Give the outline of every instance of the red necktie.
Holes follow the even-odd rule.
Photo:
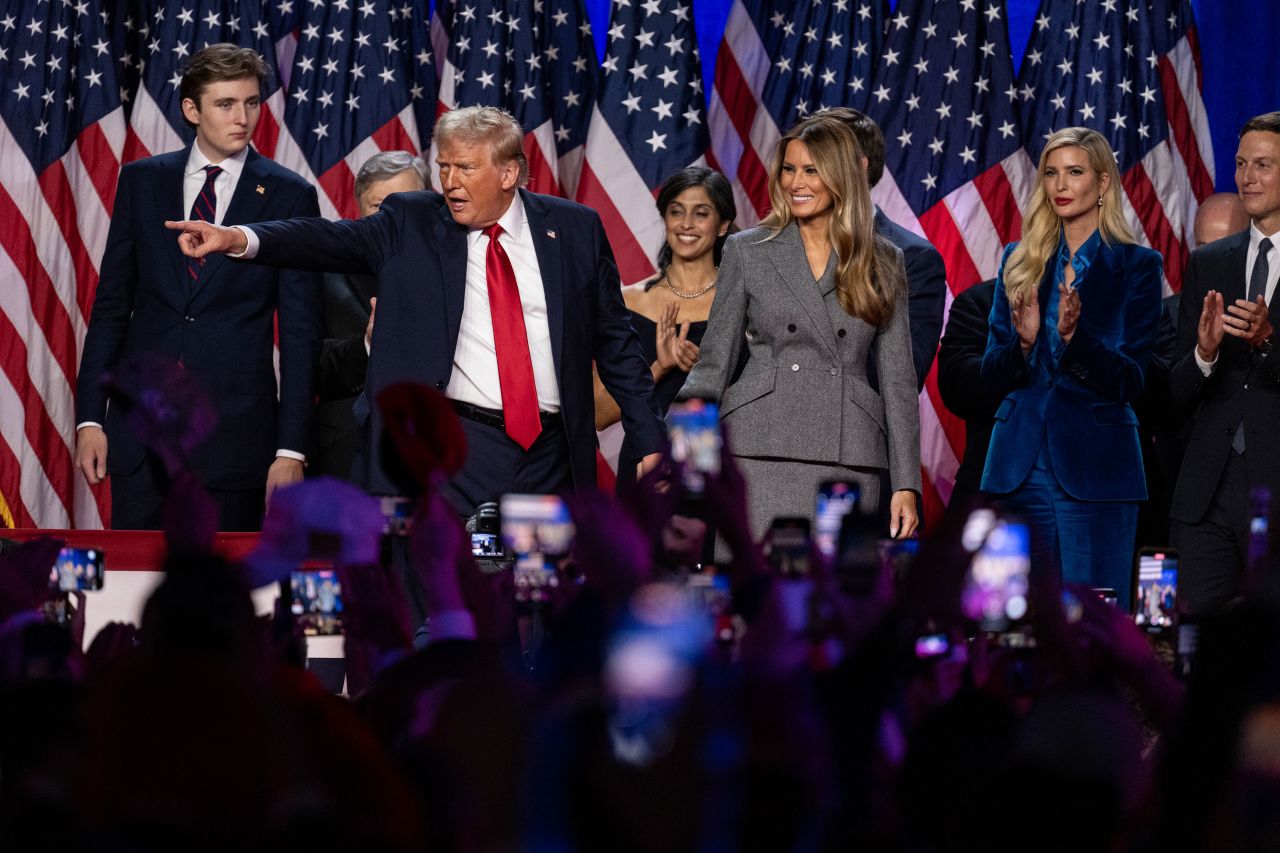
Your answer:
[[[528,450],[541,432],[537,394],[520,296],[513,267],[498,239],[503,230],[495,223],[482,231],[490,239],[486,255],[486,275],[503,407],[505,432],[524,449]]]
[[[189,219],[199,221],[216,222],[216,205],[217,201],[215,185],[216,178],[223,170],[218,166],[211,165],[203,167],[206,172],[205,182],[200,192],[192,206]],[[204,258],[199,259],[187,258],[187,265],[190,277],[193,283],[198,281],[201,269],[205,263]]]

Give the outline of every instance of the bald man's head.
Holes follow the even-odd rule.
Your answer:
[[[1249,226],[1249,217],[1237,193],[1217,193],[1204,200],[1199,206],[1194,225],[1194,235],[1197,247],[1215,241],[1244,230]]]

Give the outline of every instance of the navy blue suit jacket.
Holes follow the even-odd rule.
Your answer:
[[[130,163],[121,170],[104,258],[77,379],[76,420],[102,423],[108,436],[108,469],[111,474],[131,474],[142,462],[146,452],[115,406],[109,407],[100,381],[103,373],[131,354],[149,352],[180,361],[210,394],[220,419],[213,435],[193,453],[192,468],[205,485],[218,489],[264,488],[268,469],[278,448],[306,453],[313,400],[314,367],[319,345],[319,275],[251,264],[237,265],[223,257],[208,257],[198,283],[192,283],[175,235],[162,222],[188,218],[183,208],[183,175],[190,148]],[[237,224],[264,218],[319,215],[316,190],[295,174],[250,150],[223,224]],[[278,390],[273,357],[273,316],[279,308],[280,379]]]
[[[356,472],[374,494],[396,494],[398,478],[385,467],[383,428],[376,406],[378,392],[396,382],[414,381],[445,391],[450,379],[462,315],[468,254],[467,229],[454,221],[442,196],[430,190],[390,195],[376,214],[359,220],[332,222],[318,218],[253,224],[261,245],[256,259],[266,263],[351,273],[370,273],[377,277],[378,306],[365,391],[356,403],[358,416],[367,417],[364,470]],[[640,455],[658,451],[665,440],[649,370],[622,299],[617,269],[598,214],[580,204],[520,190],[546,293],[549,328],[574,484],[579,488],[595,485],[594,393],[591,367],[594,360],[603,383],[620,406],[625,431]]]
[[[1013,326],[1003,273],[1013,245],[1006,249],[995,289],[987,348],[982,363],[982,377],[993,392],[1004,396],[997,411],[981,488],[992,493],[1011,493],[1025,481],[1045,440],[1055,475],[1066,493],[1079,500],[1143,500],[1147,497],[1136,418],[1130,403],[1140,395],[1161,312],[1162,264],[1160,253],[1134,244],[1101,244],[1083,277],[1075,283],[1082,304],[1077,329],[1054,368],[1044,321],[1054,274],[1048,269],[1039,290],[1042,326],[1034,348],[1045,369],[1030,369]]]
[[[927,240],[893,222],[877,207],[874,221],[876,232],[887,239],[902,250],[908,288],[908,310],[912,343],[912,358],[917,380],[917,390],[922,390],[928,373],[936,356],[943,327],[947,287],[945,265],[941,255]],[[869,380],[873,388],[879,389],[874,357],[868,359]]]
[[[996,411],[1003,398],[992,393],[981,377],[981,368],[989,333],[990,310],[994,300],[995,280],[989,280],[970,287],[957,296],[952,303],[937,358],[938,366],[937,383],[944,405],[953,413],[965,421],[966,440],[963,458],[955,476],[955,484],[973,492],[979,491]]]

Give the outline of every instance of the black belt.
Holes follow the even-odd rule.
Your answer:
[[[476,406],[459,400],[451,400],[452,406],[459,416],[482,424],[500,429],[506,429],[503,411]],[[540,425],[545,429],[559,423],[560,414],[539,411]]]

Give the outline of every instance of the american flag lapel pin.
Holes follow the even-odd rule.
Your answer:
[[[552,239],[556,239],[556,232],[553,230],[547,228],[546,234],[548,238]]]
[[[265,194],[265,187],[260,184],[256,186],[256,192],[261,195]]]

